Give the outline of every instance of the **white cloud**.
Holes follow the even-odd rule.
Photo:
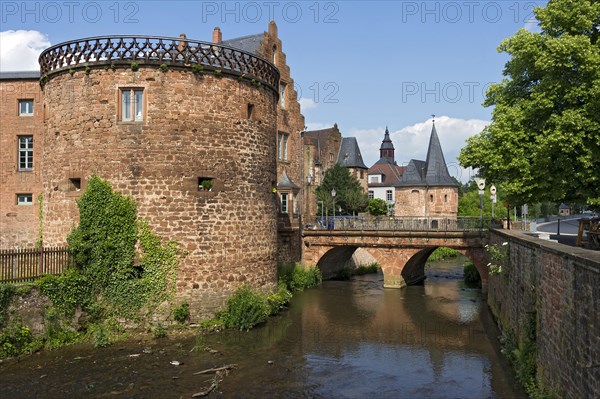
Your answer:
[[[0,71],[10,71],[39,70],[38,57],[43,50],[51,45],[46,34],[33,30],[7,30],[0,33]]]
[[[467,138],[479,133],[490,123],[485,120],[452,118],[447,116],[437,116],[435,120],[436,128],[450,174],[462,181],[468,181],[473,172],[461,168],[456,159]],[[395,148],[395,158],[397,163],[401,165],[406,164],[412,159],[426,160],[427,151],[432,127],[432,120],[428,119],[427,121],[404,127],[400,129],[390,131],[390,136]],[[385,127],[378,127],[369,129],[351,129],[341,133],[346,137],[353,136],[357,138],[363,158],[368,167],[372,165],[379,159],[379,149],[384,135]]]
[[[310,109],[316,108],[317,105],[314,100],[307,98],[300,98],[298,101],[301,107],[301,112],[304,112]]]
[[[523,27],[526,30],[535,33],[539,33],[542,31],[540,25],[539,27],[539,22],[536,18],[532,17],[527,21]]]

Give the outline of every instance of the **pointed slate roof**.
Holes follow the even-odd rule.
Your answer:
[[[384,138],[381,145],[380,150],[389,149],[395,150],[394,149],[394,147],[389,135],[389,131],[387,125],[386,128]]]
[[[456,186],[456,182],[451,177],[448,171],[439,139],[436,131],[435,124],[433,124],[428,149],[426,161],[416,160],[411,160],[407,166],[402,178],[400,185],[405,186]]]
[[[337,163],[345,167],[349,168],[353,168],[368,169],[368,167],[364,164],[358,143],[355,137],[343,137],[341,143],[337,159]]]
[[[300,187],[294,184],[289,177],[286,171],[284,170],[277,184],[277,189],[289,189],[293,191],[299,190],[301,188]]]
[[[389,161],[393,163],[395,161],[394,156],[395,149],[389,135],[389,131],[387,125],[386,128],[384,138],[380,147],[380,160],[384,159]]]

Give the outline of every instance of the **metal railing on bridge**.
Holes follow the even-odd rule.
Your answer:
[[[338,216],[334,217],[317,218],[315,223],[305,225],[305,229],[312,230],[331,230],[354,231],[457,231],[461,232],[466,231],[475,231],[486,230],[492,226],[492,220],[478,217],[451,217],[447,218],[433,217],[392,217],[370,218],[347,216]]]

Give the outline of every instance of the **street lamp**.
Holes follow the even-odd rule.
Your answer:
[[[495,186],[493,184],[490,188],[490,190],[491,196],[490,196],[492,204],[492,220],[494,217],[494,205],[496,202],[496,193],[497,191]]]
[[[336,191],[335,189],[336,188],[332,189],[331,194],[333,202],[333,226],[335,226],[335,201]]]
[[[479,190],[480,202],[480,224],[482,230],[483,228],[483,197],[485,185],[485,179],[483,178],[475,178],[475,181],[477,185]]]
[[[324,202],[322,201],[317,201],[318,205],[319,203],[321,207],[321,222],[322,226],[326,222],[324,218]]]

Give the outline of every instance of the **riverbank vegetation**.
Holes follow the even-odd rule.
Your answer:
[[[382,270],[379,264],[375,262],[369,264],[365,265],[361,265],[355,268],[344,268],[340,270],[334,278],[336,280],[347,280],[354,276],[379,273]]]
[[[227,301],[225,308],[210,319],[203,322],[200,326],[206,330],[220,330],[228,328],[243,330],[248,330],[266,321],[270,315],[274,315],[285,309],[292,298],[293,292],[302,290],[320,285],[322,280],[320,270],[316,267],[304,267],[299,264],[283,264],[278,267],[278,290],[270,294],[265,294],[245,286],[240,287]]]

